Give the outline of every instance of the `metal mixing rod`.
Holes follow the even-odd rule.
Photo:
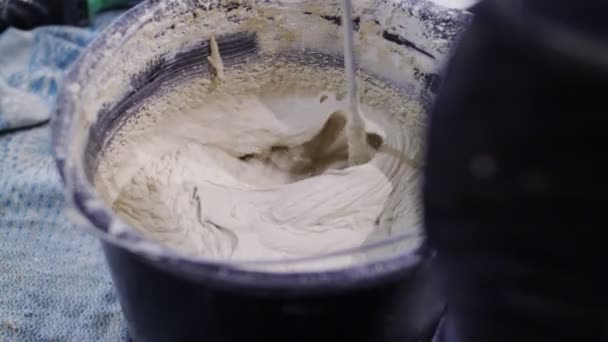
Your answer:
[[[351,0],[342,0],[343,17],[342,18],[342,26],[344,30],[344,46],[345,76],[347,88],[348,103],[346,133],[348,148],[348,160],[350,166],[360,165],[369,162],[372,157],[372,152],[368,145],[365,124],[361,114],[356,76],[357,72],[354,60],[354,32],[352,16],[352,4]]]

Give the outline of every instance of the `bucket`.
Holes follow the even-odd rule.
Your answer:
[[[173,86],[196,81],[209,76],[209,41],[213,33],[224,56],[232,55],[224,62],[227,69],[246,63],[260,53],[311,58],[339,65],[342,58],[340,6],[323,0],[297,1],[280,0],[246,1],[177,0],[144,2],[125,13],[94,40],[66,76],[52,122],[53,150],[71,205],[69,211],[75,223],[100,238],[131,338],[136,341],[378,341],[432,341],[447,303],[438,292],[431,272],[435,258],[420,235],[398,234],[357,247],[297,259],[232,261],[188,256],[149,239],[118,216],[99,190],[96,177],[104,151],[132,116],[156,96],[161,96]],[[431,103],[439,85],[441,70],[452,46],[470,19],[470,13],[446,9],[422,0],[371,0],[355,2],[355,24],[357,44],[369,43],[369,49],[357,49],[357,60],[362,70],[391,85],[426,108]],[[320,262],[339,266],[321,270],[314,268]],[[402,252],[413,240],[419,247]],[[276,268],[288,265],[291,272],[277,272]],[[341,261],[345,259],[362,261],[345,265]],[[312,39],[311,34],[320,30],[326,32]],[[263,17],[252,26],[252,16]]]

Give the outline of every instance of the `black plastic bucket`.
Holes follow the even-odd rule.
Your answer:
[[[270,0],[258,2],[255,8],[247,4],[201,0],[197,1],[154,1],[142,3],[122,16],[95,40],[67,75],[53,120],[54,153],[71,202],[76,223],[97,235],[101,240],[131,336],[135,341],[308,341],[431,341],[446,304],[438,293],[431,271],[434,260],[433,253],[423,247],[414,253],[396,255],[348,268],[323,272],[271,273],[232,264],[186,258],[151,242],[127,227],[96,194],[93,183],[97,157],[114,130],[141,101],[171,82],[179,82],[206,63],[205,48],[197,32],[204,32],[204,25],[180,25],[189,22],[204,22],[206,13],[234,13],[244,6],[250,11],[265,7],[278,11],[296,10],[309,16],[318,16],[338,27],[340,18],[328,14],[338,7],[326,6],[328,13],[309,10],[327,5],[324,1],[303,1],[295,5],[293,1]],[[404,73],[388,72],[380,76],[427,102],[432,99],[441,66],[451,46],[469,20],[470,14],[438,7],[426,1],[410,0],[372,1],[357,20],[374,22],[381,30],[376,32],[386,46],[408,54],[415,63]],[[166,36],[172,30],[183,30],[176,37],[193,37],[190,42],[177,43]],[[372,251],[389,247],[400,241],[385,241],[366,248]],[[219,38],[220,50],[226,50],[231,41]],[[225,16],[237,26],[240,21],[229,14]]]

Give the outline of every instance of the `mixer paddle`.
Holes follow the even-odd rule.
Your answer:
[[[345,75],[347,87],[348,104],[346,130],[346,135],[348,147],[348,161],[350,166],[354,166],[364,164],[370,161],[372,157],[373,151],[368,147],[365,123],[362,117],[359,103],[358,90],[356,78],[356,67],[354,61],[354,45],[352,11],[352,4],[351,0],[342,0],[342,4],[343,14],[342,21],[344,32],[344,47]]]

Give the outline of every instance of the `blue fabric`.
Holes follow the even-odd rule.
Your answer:
[[[118,341],[127,340],[126,328],[107,268],[104,262],[99,243],[94,237],[72,226],[66,216],[63,189],[51,154],[50,131],[47,122],[64,73],[99,30],[115,17],[117,13],[109,13],[98,18],[91,28],[45,27],[28,32],[9,29],[0,35],[0,341]]]

